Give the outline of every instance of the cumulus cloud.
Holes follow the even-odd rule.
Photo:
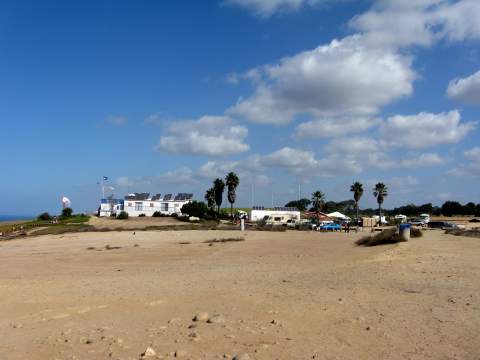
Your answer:
[[[321,118],[305,122],[298,125],[295,130],[295,137],[300,138],[322,138],[337,137],[349,134],[363,132],[372,128],[375,126],[380,124],[381,120],[376,118],[361,116],[349,116],[351,117],[325,118]]]
[[[349,23],[352,28],[363,33],[366,41],[369,45],[379,47],[405,47],[414,45],[423,46],[430,46],[437,41],[444,39],[448,41],[462,41],[466,39],[480,39],[480,2],[476,0],[461,0],[457,1],[445,0],[417,0],[413,1],[397,0],[382,0],[376,2],[371,10],[353,18]]]
[[[156,148],[158,150],[173,153],[197,155],[218,156],[226,156],[240,153],[248,151],[250,147],[244,141],[248,133],[248,129],[244,126],[236,125],[233,120],[228,117],[222,116],[204,116],[197,120],[187,121],[179,121],[171,123],[167,128],[168,136],[162,136]]]
[[[461,123],[461,116],[459,110],[455,110],[447,113],[442,113],[436,114],[423,112],[415,115],[407,116],[398,115],[388,118],[386,123],[382,124],[380,131],[381,138],[385,145],[395,147],[418,148],[424,148],[447,144],[459,143],[466,135],[474,129],[476,124],[471,122]]]
[[[446,160],[436,153],[423,153],[404,158],[394,158],[382,144],[382,143],[372,138],[366,137],[346,137],[334,139],[325,146],[325,151],[331,154],[335,154],[354,161],[363,168],[379,168],[384,170],[388,170],[402,168],[413,168],[437,166],[445,163]]]
[[[267,18],[279,12],[286,12],[299,10],[302,6],[311,6],[321,2],[327,2],[324,0],[323,1],[317,0],[225,0],[224,3],[227,4],[239,6],[247,9],[253,12],[254,14],[263,18]]]
[[[254,155],[248,160],[258,168],[273,168],[282,169],[291,174],[302,176],[331,176],[347,174],[355,174],[361,172],[361,167],[356,160],[347,158],[333,154],[323,158],[317,159],[312,151],[297,149],[285,147],[269,154],[263,155]]]
[[[277,64],[265,66],[256,70],[263,76],[257,85],[254,94],[248,98],[240,100],[228,110],[229,114],[239,116],[258,123],[285,124],[293,120],[296,115],[309,114],[316,116],[334,116],[356,114],[376,114],[380,108],[412,93],[412,83],[415,77],[410,58],[390,50],[372,48],[365,46],[361,36],[355,35],[339,40],[333,40],[330,44],[283,59]]]
[[[464,156],[467,161],[465,164],[462,164],[447,173],[452,175],[459,176],[467,176],[480,177],[480,147],[477,146],[464,152]]]
[[[468,77],[464,78],[460,78],[452,80],[449,85],[447,91],[447,95],[452,99],[475,105],[480,105],[480,70],[474,74]]]

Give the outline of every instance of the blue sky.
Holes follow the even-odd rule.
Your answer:
[[[480,151],[479,136],[480,78],[480,3],[475,0],[362,1],[292,0],[161,1],[3,1],[0,5],[0,119],[2,167],[0,214],[35,214],[44,210],[59,212],[61,194],[71,198],[75,211],[95,211],[100,191],[97,183],[104,174],[117,197],[132,191],[162,192],[194,192],[199,199],[214,178],[235,170],[241,177],[238,205],[251,206],[253,187],[255,205],[281,205],[298,197],[299,184],[303,197],[320,188],[332,200],[350,199],[349,184],[361,180],[367,190],[361,206],[374,206],[375,201],[369,190],[377,181],[384,181],[391,190],[384,206],[392,207],[411,202],[440,204],[447,199],[479,202]]]

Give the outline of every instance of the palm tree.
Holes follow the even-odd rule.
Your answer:
[[[312,206],[315,212],[318,214],[322,208],[325,201],[325,194],[322,192],[318,190],[312,194]]]
[[[384,202],[384,198],[388,196],[388,190],[387,186],[383,183],[379,182],[375,186],[373,190],[373,194],[376,198],[377,202],[379,205],[379,223],[381,226],[382,218],[382,203]]]
[[[239,177],[233,172],[229,172],[231,173],[228,173],[225,179],[225,183],[227,187],[228,191],[228,201],[230,202],[231,206],[231,217],[233,220],[233,204],[235,203],[236,197],[236,189],[239,185]]]
[[[205,200],[207,201],[207,205],[210,209],[214,208],[215,204],[215,190],[212,186],[212,188],[208,189],[205,194]]]
[[[215,202],[217,206],[217,212],[219,213],[223,198],[223,193],[225,188],[225,184],[222,179],[218,178],[214,180],[213,186],[215,197]]]
[[[357,229],[358,229],[359,209],[359,202],[362,196],[364,191],[363,189],[363,185],[359,182],[358,181],[351,185],[350,191],[354,193],[354,197],[356,208],[356,215]]]

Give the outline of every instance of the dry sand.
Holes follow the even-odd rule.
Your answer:
[[[273,233],[269,232],[198,231],[135,232],[87,233],[14,240],[0,243],[0,359],[138,359],[149,346],[157,353],[148,359],[180,357],[187,359],[231,359],[235,354],[246,353],[254,359],[480,359],[480,240],[446,235],[436,231],[428,231],[426,236],[398,245],[370,248],[356,248],[352,243],[361,235],[300,232]],[[223,315],[226,322],[210,324],[201,322],[190,328],[192,316],[200,312]],[[208,245],[202,241],[243,236],[245,241]],[[106,244],[120,249],[105,250]]]

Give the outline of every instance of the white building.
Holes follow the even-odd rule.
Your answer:
[[[254,206],[251,211],[250,216],[250,221],[254,222],[264,220],[265,218],[270,216],[275,217],[284,218],[286,222],[286,220],[290,219],[294,220],[299,221],[301,216],[300,212],[297,208],[287,207],[275,207],[272,209],[266,209],[263,207],[258,206]]]
[[[124,202],[123,200],[119,199],[108,198],[106,199],[101,199],[100,208],[99,206],[98,212],[98,216],[103,217],[117,216],[116,215],[116,214],[123,210]]]
[[[149,216],[151,217],[155,212],[159,212],[164,215],[181,214],[181,210],[182,206],[192,201],[194,195],[192,194],[179,193],[175,195],[171,194],[167,194],[162,197],[161,194],[157,194],[151,197],[149,193],[136,193],[125,196],[123,210],[128,213],[130,217],[137,217],[141,215]]]

